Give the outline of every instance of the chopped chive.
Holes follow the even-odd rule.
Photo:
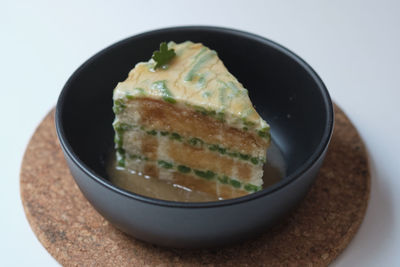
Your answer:
[[[206,171],[194,170],[195,174],[200,177],[209,180],[213,179],[215,175],[215,173],[211,171]]]
[[[202,114],[203,115],[208,115],[208,113],[207,109],[203,108],[205,107],[198,106],[194,106],[195,111],[196,111]]]
[[[191,170],[192,169],[188,167],[183,165],[179,165],[177,168],[179,172],[185,173],[189,173]]]
[[[120,113],[126,108],[126,104],[124,103],[123,99],[118,99],[114,101],[114,103],[113,110],[115,114],[119,114]]]
[[[116,155],[117,159],[117,165],[120,167],[125,167],[125,150],[121,148],[118,148],[117,151]]]
[[[165,96],[164,95],[163,100],[171,104],[175,104],[176,102],[176,100],[170,96]]]
[[[136,98],[138,96],[144,96],[146,94],[143,88],[134,88],[132,91],[128,92],[125,93],[125,97],[127,100],[131,100]]]
[[[258,158],[254,157],[253,156],[250,160],[253,164],[257,165],[259,162]]]
[[[122,148],[117,148],[117,152],[121,154],[124,154],[125,152],[126,151]]]
[[[119,167],[125,167],[125,158],[122,157],[118,159],[117,164]]]
[[[135,98],[133,97],[135,96],[131,95],[128,91],[125,96],[128,100],[131,100]]]
[[[245,154],[239,153],[240,158],[244,160],[249,160],[250,158],[250,156]]]
[[[244,187],[245,190],[251,192],[256,192],[262,189],[262,187],[261,186],[257,186],[252,184],[246,184]]]
[[[229,152],[228,155],[232,157],[237,157],[240,155],[236,152]]]
[[[182,141],[182,137],[177,133],[173,132],[172,134],[171,132],[170,139],[173,140]]]
[[[113,125],[116,132],[119,133],[123,133],[125,131],[130,130],[128,129],[132,128],[129,124],[123,123],[118,122]]]
[[[270,126],[265,126],[258,131],[263,132],[268,132],[266,131],[270,130]]]
[[[230,179],[229,182],[232,186],[236,188],[240,188],[241,186],[241,182],[238,181],[233,179]]]
[[[270,138],[270,133],[269,132],[261,131],[262,130],[258,131],[258,135],[263,138],[268,139]]]
[[[129,158],[134,160],[136,159],[140,160],[144,160],[146,161],[150,159],[148,157],[134,154],[129,154]]]
[[[188,143],[193,146],[200,146],[200,148],[203,144],[204,143],[201,139],[197,138],[192,138],[188,140]]]
[[[195,61],[195,63],[188,73],[186,75],[184,78],[184,81],[192,81],[195,76],[196,76],[198,71],[200,70],[204,63],[216,56],[218,54],[214,51],[212,50],[210,51]],[[203,54],[205,50],[199,52]]]
[[[157,131],[153,130],[149,131],[146,131],[147,134],[155,136],[156,134],[157,136]]]
[[[209,115],[214,116],[216,115],[216,111],[215,110],[211,110],[210,112],[209,110]]]
[[[123,143],[122,139],[117,133],[114,137],[114,141],[116,145],[118,148],[121,147],[122,147]]]
[[[243,119],[243,124],[247,126],[251,126],[250,127],[255,125],[255,123],[247,120],[245,119]]]
[[[173,168],[173,164],[170,163],[162,160],[159,160],[158,162],[159,166],[160,166],[166,169],[170,169]]]
[[[225,175],[221,177],[216,178],[223,184],[228,184],[229,180],[229,177]]]
[[[161,81],[157,81],[152,84],[152,89],[156,89],[157,90],[161,93],[162,99],[167,102],[172,104],[176,103],[176,101],[173,96],[172,94],[167,87],[166,82],[165,80],[159,80]]]
[[[207,148],[209,148],[209,150],[214,151],[218,150],[218,145],[211,145]]]
[[[267,136],[266,132],[260,131],[258,131],[258,135],[262,137],[266,137]]]
[[[226,149],[221,147],[218,147],[218,151],[222,154],[225,154],[226,153]]]

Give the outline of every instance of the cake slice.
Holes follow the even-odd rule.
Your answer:
[[[164,53],[169,63],[162,65],[153,59],[139,63],[130,72],[127,79],[116,86],[113,96],[115,117],[114,126],[118,166],[167,181],[187,188],[212,194],[221,199],[239,197],[262,189],[263,164],[266,160],[266,151],[270,141],[269,126],[256,112],[248,96],[248,92],[226,68],[216,52],[199,43],[187,42],[178,44],[171,42],[161,45],[159,53]]]

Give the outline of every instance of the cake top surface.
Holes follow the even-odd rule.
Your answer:
[[[216,51],[212,50],[200,43],[194,43],[189,41],[178,44],[171,42],[168,43],[168,49],[173,49],[176,55],[164,67],[155,69],[156,62],[152,59],[147,62],[139,62],[129,73],[128,78],[124,81],[119,83],[114,91],[114,100],[125,98],[146,97],[156,99],[161,99],[173,104],[184,104],[199,110],[205,114],[209,114],[235,125],[258,130],[265,131],[269,129],[268,125],[259,115],[254,108],[249,97],[248,92],[243,86],[227,69],[219,58]]]

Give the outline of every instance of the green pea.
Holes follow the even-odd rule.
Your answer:
[[[222,154],[225,154],[226,153],[226,149],[221,147],[218,147],[218,151]]]
[[[208,180],[210,180],[214,178],[215,174],[214,172],[210,171],[206,171],[194,170],[194,173],[198,176],[202,178],[204,178]]]
[[[113,110],[115,114],[119,114],[126,108],[126,104],[125,104],[123,99],[118,99],[114,101],[114,103]]]
[[[179,165],[177,168],[179,172],[184,173],[189,173],[191,170],[192,169],[188,167],[183,165]]]
[[[207,148],[209,148],[209,150],[214,151],[218,150],[218,145],[211,145]]]
[[[203,144],[204,143],[201,139],[197,138],[192,138],[188,140],[188,143],[193,146],[200,146],[200,148]]]
[[[254,157],[253,156],[250,160],[253,164],[257,165],[259,162],[258,158]]]
[[[245,154],[240,153],[239,155],[241,159],[245,160],[249,160],[250,158],[250,156]]]
[[[170,163],[162,160],[159,160],[158,162],[159,166],[160,166],[166,169],[170,169],[173,168],[173,164]]]
[[[262,187],[260,186],[258,186],[250,184],[246,184],[244,187],[245,190],[251,192],[256,192],[262,189]]]
[[[229,183],[234,187],[236,188],[240,188],[241,186],[241,182],[233,179],[230,179]]]
[[[216,178],[223,184],[228,184],[229,180],[230,180],[229,177],[224,175],[224,176]]]
[[[230,156],[233,157],[237,157],[240,155],[236,152],[231,152],[227,154]]]
[[[177,133],[173,132],[175,133],[171,133],[170,138],[170,139],[180,141],[182,141],[182,137]]]
[[[146,131],[147,134],[155,136],[156,134],[157,136],[157,131],[153,130],[149,131]]]

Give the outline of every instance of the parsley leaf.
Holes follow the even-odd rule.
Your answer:
[[[166,68],[166,64],[176,55],[174,49],[168,49],[167,43],[166,42],[162,42],[160,45],[160,50],[153,53],[152,58],[156,63],[156,64],[153,69],[157,69],[158,67],[165,68]]]

